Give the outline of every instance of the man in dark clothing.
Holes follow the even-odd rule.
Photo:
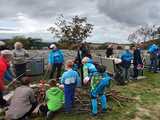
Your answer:
[[[81,62],[84,57],[87,57],[92,58],[92,57],[89,50],[86,45],[87,44],[82,43],[79,47],[76,58],[76,61],[78,65],[78,68],[80,68],[81,78],[82,80],[83,78],[83,66]],[[82,84],[83,84],[83,83],[82,82]]]
[[[106,52],[106,56],[109,57],[112,55],[113,55],[113,46],[111,45],[110,44],[107,48]]]
[[[134,47],[133,50],[133,62],[134,68],[133,69],[134,73],[133,78],[136,79],[137,79],[138,75],[138,67],[143,66],[143,64],[141,56],[140,48],[137,46],[138,47]]]

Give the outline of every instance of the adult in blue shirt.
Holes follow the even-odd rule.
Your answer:
[[[123,72],[123,80],[128,80],[129,78],[129,69],[131,65],[131,61],[133,58],[132,53],[129,51],[130,47],[129,46],[125,46],[125,50],[121,55],[120,57],[122,61],[122,68],[124,69]]]
[[[58,81],[61,74],[62,64],[63,66],[64,60],[64,56],[62,51],[61,50],[57,48],[55,44],[51,44],[50,47],[51,50],[50,51],[48,57],[48,67],[49,71],[51,71],[50,75],[50,79],[53,78],[55,71],[56,73],[56,80]]]
[[[80,77],[78,73],[72,69],[73,65],[73,61],[71,60],[67,60],[66,63],[65,67],[67,71],[63,73],[62,77],[61,78],[61,84],[65,85],[64,86],[64,90],[65,102],[65,112],[67,112],[67,113],[71,112],[71,110],[73,106],[74,102],[75,90],[76,87],[80,87]]]
[[[150,54],[150,62],[149,71],[153,71],[155,74],[157,72],[157,68],[158,54],[157,56],[158,50],[158,46],[154,44],[150,45],[148,49],[148,53]]]

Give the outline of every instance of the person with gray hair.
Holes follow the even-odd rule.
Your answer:
[[[14,45],[15,50],[14,48],[13,53],[13,63],[16,76],[17,77],[23,74],[25,74],[26,70],[26,57],[29,57],[29,55],[27,51],[23,48],[23,44],[20,42],[16,42]]]
[[[9,50],[3,50],[2,52],[1,50],[0,61],[0,107],[2,108],[6,106],[7,106],[7,101],[3,99],[3,91],[8,87],[5,87],[4,79],[5,75],[5,74],[7,71],[9,67],[10,62],[12,57],[12,52]]]

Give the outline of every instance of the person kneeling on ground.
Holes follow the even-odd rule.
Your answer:
[[[29,118],[30,116],[34,110],[36,108],[37,104],[33,90],[33,89],[30,88],[29,85],[31,81],[31,78],[27,77],[23,77],[21,80],[22,82],[22,86],[21,86],[17,88],[16,89],[13,96],[11,100],[11,103],[9,107],[7,112],[6,113],[6,119],[13,120],[24,120],[28,118],[29,120],[28,116]]]
[[[85,79],[84,77],[84,82],[86,85],[89,81],[91,82],[90,87],[91,85],[91,92],[90,90],[91,97],[92,115],[95,116],[97,115],[98,111],[97,101],[97,97],[100,96],[102,108],[102,112],[106,112],[107,108],[107,101],[105,93],[105,89],[108,85],[109,86],[111,78],[108,75],[105,71],[106,71],[105,66],[97,66],[97,67],[93,64],[89,58],[85,57],[82,61],[82,62],[84,65],[84,73],[85,73],[84,75]]]
[[[71,60],[67,60],[65,66],[65,67],[67,71],[63,73],[62,77],[61,78],[61,84],[65,85],[64,86],[64,90],[65,102],[65,112],[67,113],[71,112],[71,110],[73,106],[74,102],[75,90],[76,86],[79,87],[80,85],[80,78],[77,72],[72,69],[73,65],[73,61]]]
[[[47,91],[46,94],[46,104],[41,105],[40,108],[39,108],[42,113],[46,116],[47,116],[47,120],[49,120],[53,118],[54,114],[55,113],[63,107],[64,101],[64,94],[63,90],[62,90],[58,87],[56,86],[57,82],[54,80],[49,83],[50,87]]]

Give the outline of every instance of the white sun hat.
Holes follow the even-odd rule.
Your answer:
[[[49,48],[51,49],[56,48],[56,45],[55,44],[51,44]]]

